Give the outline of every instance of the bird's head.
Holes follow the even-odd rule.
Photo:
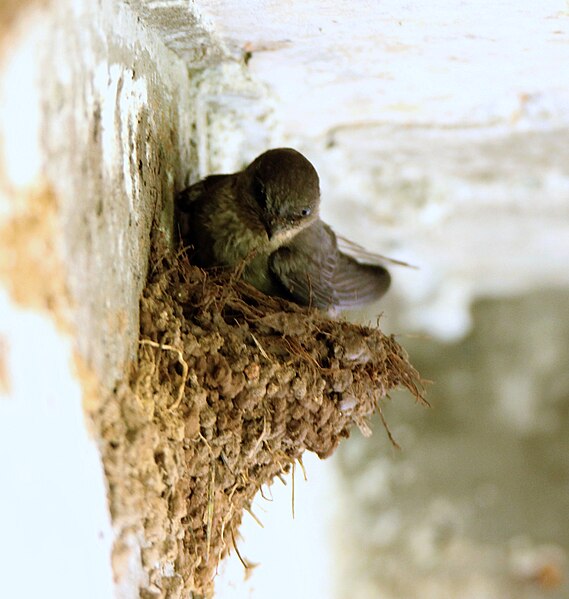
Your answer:
[[[256,211],[267,232],[269,239],[286,241],[318,218],[319,212],[320,195],[318,174],[313,166],[301,153],[289,148],[278,148],[263,153],[250,164],[245,171],[250,192],[254,198]]]

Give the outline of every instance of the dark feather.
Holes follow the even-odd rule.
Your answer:
[[[270,261],[271,271],[284,286],[296,302],[324,309],[335,308],[344,309],[357,307],[378,300],[387,290],[390,283],[390,275],[383,266],[376,264],[361,264],[353,258],[340,252],[337,246],[336,236],[330,227],[321,221],[317,221],[297,235],[290,243],[274,252]]]
[[[210,195],[221,185],[226,182],[227,178],[234,175],[217,174],[219,175],[211,175],[193,184],[179,193],[176,199],[176,206],[180,212],[187,212],[191,210],[191,205],[197,201]]]

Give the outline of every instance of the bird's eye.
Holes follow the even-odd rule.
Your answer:
[[[311,209],[309,208],[305,208],[303,209],[302,209],[300,214],[301,214],[302,217],[308,217],[311,213]]]

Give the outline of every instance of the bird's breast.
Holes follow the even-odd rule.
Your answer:
[[[215,260],[218,265],[233,266],[254,253],[259,252],[266,253],[269,249],[269,240],[263,227],[252,218],[246,219],[236,212],[235,207],[223,201],[217,209],[211,212],[208,221],[208,228],[211,234],[213,249]]]
[[[299,230],[298,228],[296,229],[293,228],[281,231],[277,234],[271,237],[267,244],[267,251],[271,253],[289,242],[298,234]]]

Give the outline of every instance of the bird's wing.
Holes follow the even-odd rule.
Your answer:
[[[326,309],[335,305],[334,291],[332,284],[337,258],[333,233],[321,225],[319,220],[308,227],[295,236],[291,242],[275,251],[271,256],[269,266],[272,272],[283,285],[297,303]]]
[[[176,205],[181,212],[187,212],[191,210],[190,206],[198,200],[211,194],[221,185],[225,184],[230,176],[232,175],[221,174],[217,175],[211,175],[193,184],[179,193],[176,199]]]
[[[360,264],[352,258],[340,252],[337,246],[336,237],[331,228],[321,221],[317,221],[299,233],[290,243],[274,252],[271,257],[270,266],[272,272],[288,291],[296,302],[324,309],[334,308],[343,309],[356,307],[376,300],[384,294],[390,283],[390,276],[386,269],[379,265]]]
[[[355,308],[376,301],[385,294],[391,284],[391,277],[387,269],[377,264],[362,264],[338,251],[339,259],[334,278],[334,287],[336,294],[336,307],[342,309]]]
[[[214,209],[215,201],[219,188],[227,184],[232,175],[213,175],[195,183],[178,194],[175,201],[177,231],[183,246],[188,249],[191,259],[196,265],[203,266],[209,265],[214,259],[212,252],[213,243],[209,233],[203,225],[212,209]]]
[[[409,263],[392,258],[379,254],[370,252],[358,244],[339,235],[336,235],[339,250],[343,253],[351,257],[362,264],[373,264],[381,265],[387,263],[410,268],[417,269],[418,267]]]

